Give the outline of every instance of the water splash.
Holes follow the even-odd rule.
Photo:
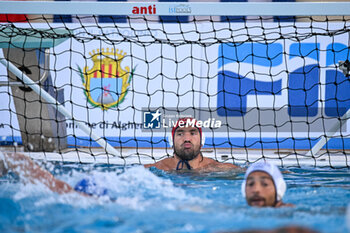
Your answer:
[[[16,193],[14,193],[13,198],[16,201],[22,201],[29,198],[34,200],[33,204],[37,207],[54,204],[66,204],[83,208],[87,208],[93,205],[103,205],[112,203],[136,210],[142,211],[148,208],[163,208],[171,210],[182,209],[184,204],[190,209],[195,210],[201,209],[196,206],[206,200],[193,197],[185,192],[181,187],[177,187],[171,180],[166,178],[157,176],[147,169],[142,166],[135,166],[115,171],[108,170],[94,169],[90,166],[90,172],[85,172],[84,169],[74,170],[68,173],[60,174],[56,175],[57,178],[66,182],[73,187],[80,180],[84,178],[93,178],[98,187],[108,190],[108,196],[95,197],[83,196],[78,193],[72,193],[60,195],[52,192],[43,184],[39,182],[28,182],[23,175],[26,171],[15,171],[19,176],[22,183],[16,184],[19,186]],[[51,172],[56,170],[55,166],[51,164],[45,165]]]

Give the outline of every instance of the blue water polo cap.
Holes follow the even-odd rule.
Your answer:
[[[95,179],[89,178],[85,178],[81,180],[75,185],[74,190],[93,196],[97,196],[98,197],[103,196],[108,194],[108,190],[106,188],[100,187],[98,186],[94,180]]]
[[[284,196],[286,189],[286,184],[282,174],[276,165],[266,162],[259,162],[252,164],[247,170],[244,177],[244,180],[241,187],[241,191],[243,196],[245,197],[245,192],[246,180],[250,174],[256,171],[259,171],[264,172],[270,175],[274,183],[276,191],[276,197],[277,201],[281,201],[283,196]]]

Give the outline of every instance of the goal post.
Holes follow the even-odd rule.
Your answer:
[[[350,133],[349,113],[350,105],[350,80],[345,65],[349,60],[350,2],[238,2],[72,2],[0,1],[0,14],[15,14],[36,15],[36,19],[20,22],[0,22],[0,35],[8,40],[0,39],[0,43],[9,43],[13,49],[24,49],[14,41],[14,37],[23,37],[25,42],[33,35],[38,36],[39,47],[25,53],[32,52],[39,58],[45,40],[55,40],[64,37],[64,42],[50,47],[50,64],[48,68],[40,64],[28,63],[25,57],[12,61],[7,49],[0,52],[1,59],[6,58],[6,66],[12,63],[23,72],[23,77],[34,78],[23,70],[38,67],[38,74],[48,70],[51,90],[64,89],[61,112],[67,111],[65,120],[48,117],[44,114],[32,115],[12,109],[19,100],[31,106],[30,92],[11,85],[21,75],[14,69],[0,69],[0,83],[9,84],[0,86],[0,98],[6,99],[0,106],[0,134],[3,146],[22,143],[23,134],[31,134],[27,124],[33,118],[37,118],[42,122],[55,122],[66,127],[66,135],[55,133],[56,137],[66,139],[70,152],[94,154],[91,148],[98,146],[97,138],[103,141],[102,147],[125,163],[149,163],[172,155],[170,131],[178,118],[184,116],[196,117],[201,123],[206,138],[203,149],[207,155],[221,161],[240,163],[252,162],[263,159],[272,160],[281,165],[291,164],[295,166],[303,164],[316,166],[349,167]],[[54,151],[62,157],[68,157],[67,150],[59,148]],[[66,34],[44,32],[51,29],[68,30]],[[72,22],[65,22],[61,15],[70,15]],[[8,78],[11,73],[16,73],[14,77]],[[103,15],[108,22],[101,21]],[[39,96],[45,92],[39,89]],[[20,118],[26,119],[22,125]]]

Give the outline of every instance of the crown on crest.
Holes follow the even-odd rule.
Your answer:
[[[89,52],[89,54],[91,57],[93,61],[98,60],[100,60],[104,58],[104,57],[108,57],[113,59],[116,60],[122,60],[126,54],[127,53],[122,50],[111,48],[103,48],[100,50],[101,49],[92,50],[92,52]]]

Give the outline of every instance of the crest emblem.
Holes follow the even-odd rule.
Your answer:
[[[118,105],[123,102],[127,94],[130,83],[132,79],[134,68],[130,73],[130,69],[128,66],[122,67],[121,63],[126,54],[121,50],[112,48],[111,51],[109,48],[98,50],[93,50],[89,54],[93,63],[92,67],[85,66],[83,70],[79,67],[78,67],[84,88],[84,93],[89,103],[95,107],[99,107],[103,110],[107,110]]]

